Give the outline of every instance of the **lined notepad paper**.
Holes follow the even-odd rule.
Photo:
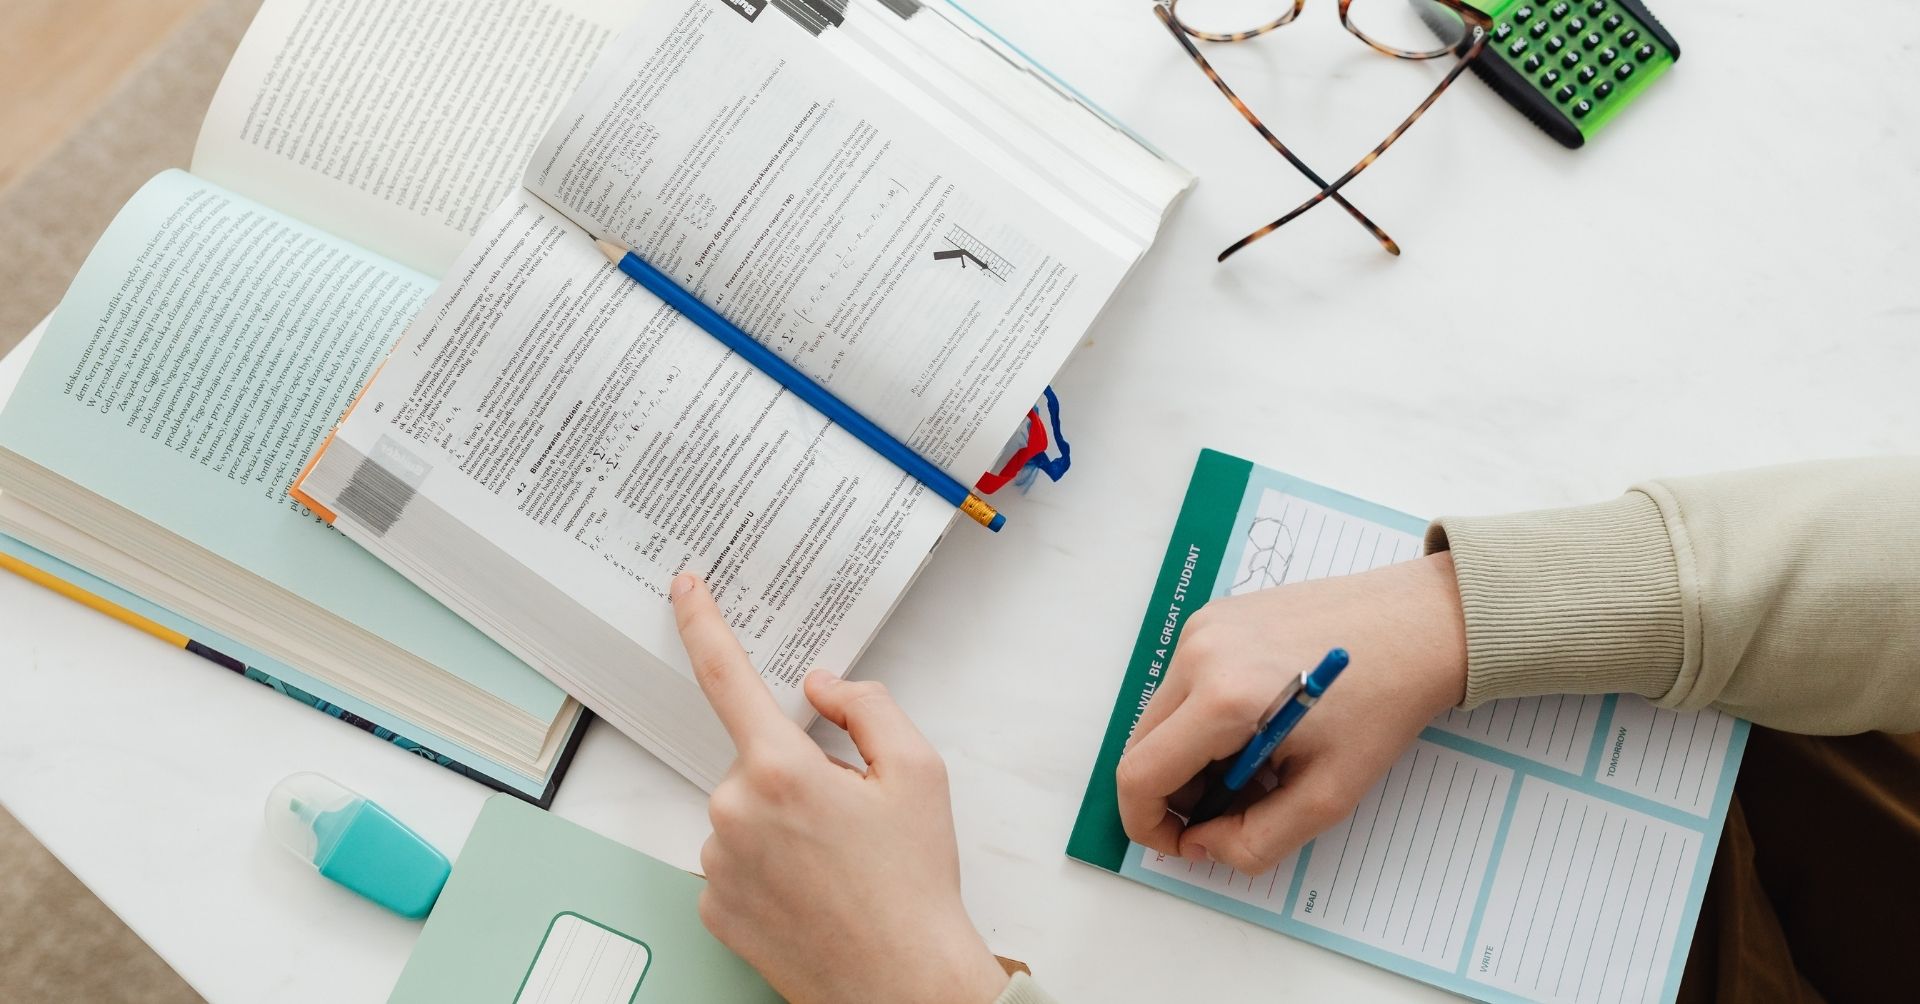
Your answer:
[[[1672,1001],[1746,734],[1746,724],[1719,712],[1675,713],[1631,696],[1563,695],[1500,701],[1439,716],[1344,821],[1265,874],[1248,875],[1217,864],[1197,864],[1131,845],[1119,872],[1252,921],[1481,1000],[1591,1003]],[[1211,595],[1220,596],[1371,569],[1419,556],[1424,522],[1257,466],[1250,473]]]

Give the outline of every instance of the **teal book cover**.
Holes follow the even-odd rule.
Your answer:
[[[189,637],[200,646],[202,658],[368,734],[495,790],[513,793],[543,808],[550,805],[583,737],[587,720],[585,714],[574,722],[553,765],[543,777],[524,774],[440,734],[337,689],[297,669],[102,578],[0,532],[0,553],[163,627]]]
[[[392,1004],[479,1004],[485,1002],[596,1004],[751,1004],[781,1000],[743,960],[708,935],[696,911],[704,880],[509,797],[494,796],[485,805],[394,992]]]

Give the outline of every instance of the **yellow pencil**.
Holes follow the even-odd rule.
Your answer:
[[[176,647],[185,649],[193,645],[190,638],[159,623],[97,596],[7,554],[0,553],[0,567],[72,600],[163,640]]]
[[[76,602],[236,673],[248,675],[246,664],[192,639],[186,635],[98,596],[8,554],[0,553],[0,567]]]

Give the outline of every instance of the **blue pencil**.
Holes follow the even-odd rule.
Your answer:
[[[957,480],[896,439],[707,305],[627,248],[607,240],[596,241],[603,254],[621,271],[791,392],[977,522],[998,533],[1006,519]]]

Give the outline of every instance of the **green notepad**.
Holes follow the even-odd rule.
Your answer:
[[[1128,842],[1118,815],[1113,775],[1125,743],[1168,668],[1188,617],[1208,600],[1324,577],[1362,572],[1420,556],[1426,521],[1209,449],[1198,460],[1068,848],[1070,856],[1158,889],[1474,999],[1502,1004],[1603,1001],[1673,1002],[1749,725],[1719,711],[1675,712],[1630,695],[1558,695],[1500,700],[1435,718],[1349,816],[1259,876],[1163,855]]]
[[[750,1004],[780,1000],[750,967],[706,932],[696,911],[703,880],[510,797],[496,796],[487,802],[390,1000],[394,1004],[510,1002],[588,1004],[701,1004]]]

